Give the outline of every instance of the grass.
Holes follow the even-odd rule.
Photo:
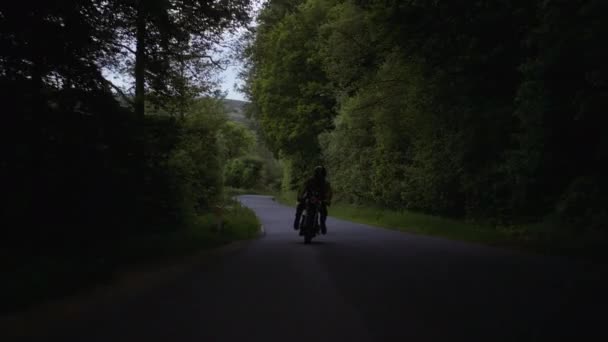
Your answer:
[[[441,237],[449,239],[510,248],[543,254],[591,258],[603,258],[607,255],[604,241],[608,241],[605,235],[597,236],[597,232],[590,234],[582,235],[575,229],[564,227],[550,220],[535,224],[505,226],[485,224],[477,224],[461,220],[446,218],[404,210],[398,211],[366,206],[358,206],[340,203],[336,203],[329,208],[329,215],[338,218],[394,230],[417,234]],[[295,205],[295,193],[290,192],[273,194],[279,202],[291,206]]]
[[[336,217],[381,227],[390,228],[411,233],[445,237],[450,239],[461,240],[491,244],[496,244],[504,241],[506,236],[497,230],[482,226],[474,225],[465,222],[428,215],[406,211],[401,212],[365,207],[359,207],[340,204],[331,207],[331,215]]]
[[[490,244],[497,244],[505,240],[505,234],[485,226],[475,225],[461,221],[407,211],[394,211],[385,209],[336,203],[329,208],[329,214],[334,217],[375,226],[397,230],[411,233],[445,237],[445,238]],[[292,205],[295,203],[295,194],[291,193],[283,193],[275,197],[283,204]]]
[[[188,227],[168,233],[160,233],[137,237],[123,242],[120,247],[121,251],[119,255],[123,258],[134,262],[146,262],[151,260],[188,254],[204,249],[214,248],[233,241],[249,239],[257,236],[260,224],[254,212],[235,201],[230,201],[223,208],[221,217],[215,213],[209,213],[195,217],[195,222]]]
[[[47,300],[74,294],[93,286],[111,281],[118,271],[146,264],[154,264],[164,260],[193,254],[199,251],[215,248],[233,241],[249,239],[258,235],[260,224],[253,211],[242,206],[237,202],[230,200],[225,203],[221,219],[215,212],[198,216],[191,225],[182,229],[121,239],[110,245],[102,245],[92,249],[75,249],[69,253],[61,255],[41,255],[35,251],[21,255],[12,254],[2,255],[2,267],[10,271],[11,277],[4,277],[0,285],[0,298],[2,303],[0,314],[19,311]]]

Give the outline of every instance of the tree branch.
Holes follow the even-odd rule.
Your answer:
[[[216,67],[224,71],[227,69],[218,61],[214,60],[211,56],[207,55],[191,54],[187,55],[184,55],[178,56],[183,58],[186,60],[197,58],[202,59],[207,59]]]
[[[108,85],[112,88],[128,103],[133,106],[134,104],[133,100],[129,98],[127,94],[124,93],[122,89],[114,84],[110,81],[104,78],[103,79],[106,83]]]
[[[228,68],[223,67],[220,63],[219,61],[215,61],[211,56],[203,55],[204,56],[200,56],[200,58],[205,58],[209,59],[210,62],[215,66],[223,71],[224,71]]]
[[[133,49],[123,44],[116,42],[112,42],[112,44],[116,46],[124,49],[132,53],[132,54],[136,54],[136,51]]]
[[[151,76],[154,77],[158,77],[160,76],[156,73],[149,70],[145,70],[145,74],[146,73]]]

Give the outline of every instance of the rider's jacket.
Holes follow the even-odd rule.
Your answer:
[[[302,201],[307,199],[310,196],[314,194],[320,197],[323,202],[330,202],[332,197],[332,191],[330,183],[323,179],[322,180],[312,177],[304,182],[304,185],[298,193],[298,201]]]

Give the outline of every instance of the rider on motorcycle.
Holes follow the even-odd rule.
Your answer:
[[[327,206],[331,205],[332,192],[330,183],[326,181],[326,169],[322,166],[317,166],[314,170],[314,175],[305,182],[303,187],[298,193],[297,199],[298,203],[296,209],[296,214],[294,224],[294,229],[298,230],[302,213],[306,206],[306,201],[311,194],[317,193],[321,196],[320,217],[320,226],[322,234],[326,234],[326,230]]]

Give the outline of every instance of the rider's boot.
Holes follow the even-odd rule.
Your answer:
[[[294,230],[298,230],[299,228],[300,219],[300,215],[296,215],[293,225]]]
[[[327,232],[327,229],[325,223],[321,223],[320,228],[321,228],[321,232],[324,236]]]

